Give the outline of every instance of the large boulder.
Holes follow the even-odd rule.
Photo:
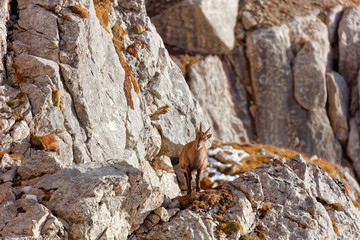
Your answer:
[[[165,44],[173,45],[189,51],[208,53],[220,54],[229,52],[235,45],[234,28],[236,23],[238,11],[238,0],[202,0],[198,1],[192,0],[185,0],[171,6],[159,14],[152,17],[152,21],[156,27],[157,30],[164,40]]]
[[[337,138],[342,144],[346,144],[349,132],[349,128],[347,118],[349,111],[349,106],[350,92],[345,80],[341,75],[336,72],[327,72],[326,76],[328,93],[328,100],[329,104],[328,111],[330,121],[333,129]]]
[[[236,111],[234,97],[231,92],[230,85],[230,81],[224,69],[222,61],[217,56],[209,56],[204,59],[190,66],[188,73],[190,89],[203,108],[213,128],[212,130],[214,138],[220,141],[227,142],[248,142],[249,139],[245,130],[243,124]]]
[[[359,177],[360,175],[360,143],[359,145],[360,139],[360,131],[358,127],[355,118],[351,119],[349,124],[350,126],[349,138],[346,151],[347,152],[347,156],[352,160],[354,169]]]
[[[348,190],[339,180],[330,176],[317,165],[307,162],[298,154],[289,160],[281,159],[272,160],[269,164],[260,166],[243,174],[237,179],[225,185],[221,189],[205,192],[188,198],[184,203],[193,202],[188,209],[189,204],[182,207],[187,209],[182,210],[167,222],[161,222],[153,227],[148,233],[142,233],[131,235],[130,240],[141,239],[220,239],[251,239],[255,236],[268,239],[356,239],[360,237],[360,225],[357,220],[360,216],[360,210],[353,205],[353,198]],[[223,199],[225,189],[230,190],[232,201],[228,202]],[[211,196],[216,196],[222,207],[209,207],[217,202],[211,200]],[[356,182],[354,187],[358,192],[359,186]],[[351,176],[347,175],[347,178],[354,180]]]
[[[352,85],[355,85],[357,80],[357,75],[358,69],[360,65],[360,43],[358,40],[360,37],[360,6],[355,6],[357,7],[352,7],[345,10],[340,21],[338,30],[339,40],[339,71],[344,77],[346,81]]]

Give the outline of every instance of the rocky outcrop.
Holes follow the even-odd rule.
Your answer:
[[[214,56],[209,56],[202,60],[190,66],[188,71],[189,85],[195,97],[203,108],[208,118],[210,123],[213,127],[212,131],[214,138],[224,142],[249,142],[249,139],[242,123],[237,114],[227,75],[220,59]]]
[[[354,239],[359,238],[360,226],[356,220],[360,215],[359,209],[355,208],[351,200],[351,194],[344,185],[334,178],[330,177],[327,173],[316,165],[305,162],[302,156],[298,155],[289,160],[276,159],[267,164],[247,172],[234,181],[221,187],[231,191],[233,201],[227,202],[221,197],[217,198],[227,207],[225,209],[211,208],[207,205],[207,194],[210,196],[217,195],[210,191],[194,197],[189,209],[184,209],[178,213],[167,222],[156,225],[146,235],[136,234],[129,239],[154,239],[211,239],[222,238],[236,239],[254,236],[268,239],[277,239],[281,238],[288,239],[315,239],[319,238],[330,239]],[[223,192],[217,192],[222,197]],[[183,208],[188,207],[183,204]]]
[[[6,208],[0,215],[7,220],[0,229],[0,236],[32,238],[51,237],[76,239],[117,238],[123,239],[139,226],[151,211],[159,207],[165,198],[178,196],[180,190],[169,157],[177,157],[183,145],[194,138],[194,128],[202,123],[204,127],[208,126],[200,105],[193,97],[179,69],[171,60],[159,35],[146,15],[144,1],[128,1],[101,3],[97,1],[68,2],[60,1],[18,0],[17,16],[12,16],[16,21],[10,23],[12,30],[9,37],[6,67],[9,84],[0,85],[0,135],[1,187],[6,194],[1,196],[0,209]],[[16,211],[27,198],[26,204],[36,202],[35,209],[22,207],[21,214]],[[20,190],[25,186],[32,187],[31,193],[26,194]],[[161,167],[156,169],[155,159]],[[15,229],[19,222],[25,222]],[[6,29],[3,23],[0,29]],[[10,11],[15,14],[16,8]]]
[[[165,44],[173,45],[186,50],[198,52],[220,54],[229,52],[234,46],[235,41],[234,32],[237,16],[238,4],[238,0],[217,0],[203,1],[185,0],[173,5],[162,12],[152,17],[152,21],[156,27],[157,30],[164,40]],[[153,9],[150,2],[147,8]]]

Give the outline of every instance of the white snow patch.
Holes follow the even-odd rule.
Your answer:
[[[26,195],[25,199],[31,199],[35,201],[36,202],[38,202],[37,197],[38,196],[34,195],[29,194],[27,195]]]

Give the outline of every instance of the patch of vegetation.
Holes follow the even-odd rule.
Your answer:
[[[16,104],[15,103],[14,101],[8,101],[6,102],[7,106],[12,107]]]
[[[262,226],[258,225],[258,227],[257,225],[254,231],[260,238],[264,238],[265,240],[267,233],[268,235],[268,229]]]
[[[131,27],[131,31],[136,34],[140,34],[144,32],[145,31],[146,31],[145,27],[139,24],[137,24]]]
[[[59,107],[60,105],[60,103],[62,95],[60,90],[58,89],[54,89],[56,90],[52,90],[52,101],[54,106]]]
[[[106,30],[109,22],[109,16],[110,12],[111,4],[110,0],[93,0],[94,5],[95,9],[96,15],[102,27]]]
[[[254,236],[248,235],[240,235],[242,236],[238,239],[241,240],[264,240],[262,238]]]
[[[342,211],[343,209],[342,205],[339,203],[332,203],[328,205],[334,209],[334,210],[338,211]]]
[[[196,211],[200,209],[209,209],[215,207],[213,206],[217,206],[219,210],[218,209],[218,214],[221,214],[226,211],[228,204],[232,202],[233,201],[233,197],[230,190],[224,189],[211,189],[201,192],[196,192],[196,193],[191,195],[191,196],[188,195],[176,198],[180,203],[181,204],[181,208],[184,209],[188,208],[194,211]]]
[[[132,109],[134,109],[134,106],[132,98],[131,91],[132,87],[134,87],[134,91],[139,94],[139,87],[136,81],[134,76],[131,71],[131,68],[127,62],[126,62],[121,50],[125,50],[124,43],[123,45],[124,37],[127,33],[127,32],[116,23],[112,29],[113,37],[113,43],[121,64],[125,72],[124,89],[125,94],[127,101],[127,105]]]
[[[14,111],[13,115],[16,121],[17,120],[18,121],[23,119],[23,113],[22,113],[18,111]]]
[[[338,235],[339,235],[339,231],[337,225],[335,223],[334,219],[330,216],[329,216],[332,223],[333,228],[335,233]]]
[[[43,135],[45,136],[35,135],[31,134],[30,138],[30,142],[33,148],[41,150],[49,151],[53,151],[59,154],[59,147],[58,147],[56,138],[52,135]]]
[[[234,233],[242,230],[242,227],[240,223],[236,221],[232,220],[230,220],[223,223],[221,223],[218,227],[219,230],[223,232],[228,236],[232,235]]]
[[[71,11],[72,12],[78,15],[82,18],[83,18],[83,19],[88,17],[88,14],[86,9],[80,5],[73,5],[69,6],[69,7]]]
[[[7,85],[11,87],[14,87],[14,84],[11,80],[7,79],[3,79],[2,84],[3,85]]]
[[[360,208],[360,193],[355,189],[356,196],[356,200],[354,201],[352,201],[355,207]]]

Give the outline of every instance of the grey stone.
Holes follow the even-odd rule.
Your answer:
[[[15,178],[17,170],[17,167],[15,167],[12,169],[7,171],[1,175],[0,176],[0,180],[2,180],[4,182],[12,182]]]
[[[329,36],[329,40],[330,44],[334,44],[338,40],[338,36],[337,32],[342,13],[343,8],[344,7],[340,5],[336,5],[328,11],[328,14],[326,18],[326,24],[328,28]]]
[[[5,58],[7,51],[7,32],[6,23],[9,19],[8,8],[9,0],[4,0],[6,1],[1,1],[0,6],[0,54],[0,81],[2,82],[6,75],[5,74]]]
[[[243,12],[242,13],[242,23],[245,28],[246,29],[248,30],[253,27],[257,25],[257,22],[251,13],[252,12],[245,11]]]
[[[272,144],[285,147],[289,145],[289,141],[288,132],[291,127],[289,122],[290,116],[289,101],[292,105],[294,102],[292,87],[292,75],[290,63],[293,59],[293,55],[291,48],[288,28],[284,25],[264,29],[256,30],[248,35],[246,41],[246,52],[249,59],[252,83],[256,108],[254,119],[255,125],[255,129],[257,133],[257,140],[265,144]]]
[[[174,45],[187,50],[199,52],[220,54],[229,52],[233,47],[235,42],[234,29],[238,12],[238,0],[217,0],[203,1],[186,0],[174,5],[152,18],[152,20],[159,33],[167,44]]]
[[[348,136],[349,128],[347,118],[349,111],[348,107],[349,103],[350,93],[346,82],[343,77],[339,74],[335,72],[327,72],[326,76],[328,93],[328,100],[329,102],[328,113],[332,128],[334,129],[335,135],[342,144],[346,144]]]
[[[7,201],[14,201],[15,199],[15,195],[12,190],[11,183],[9,182],[5,183],[0,185],[0,204]]]
[[[215,56],[209,56],[204,59],[190,66],[189,75],[189,85],[195,97],[203,108],[212,126],[211,131],[215,140],[226,142],[249,142],[249,139],[245,130],[242,122],[236,112],[234,99],[231,92],[230,80],[227,76],[220,59]],[[208,128],[203,126],[203,130]]]
[[[349,138],[346,151],[347,155],[352,161],[354,169],[358,176],[360,176],[360,135],[358,127],[354,118],[352,118],[349,123],[350,127]]]
[[[356,84],[357,78],[357,72],[360,65],[360,42],[358,41],[360,34],[360,25],[358,24],[360,17],[360,6],[357,6],[346,9],[343,14],[340,21],[338,30],[339,40],[339,71],[344,77],[346,81],[352,85]]]
[[[308,110],[316,108],[324,108],[326,103],[327,94],[326,89],[326,81],[325,77],[326,65],[320,51],[321,47],[318,43],[310,40],[305,43],[301,50],[300,49],[293,61],[292,65],[294,80],[294,95],[298,103],[303,107]]]

